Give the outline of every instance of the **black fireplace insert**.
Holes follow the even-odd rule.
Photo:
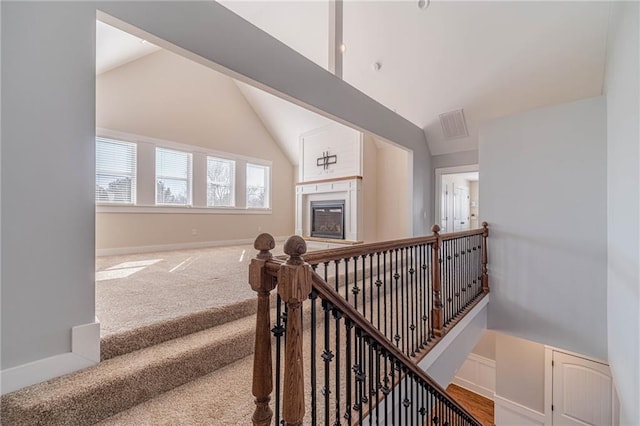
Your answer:
[[[344,200],[339,200],[335,201],[311,201],[311,237],[317,237],[339,239],[344,239],[344,223],[345,225],[344,208],[345,204]]]

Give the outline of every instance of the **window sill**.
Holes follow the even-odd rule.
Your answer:
[[[272,209],[247,208],[229,207],[203,207],[181,206],[155,206],[114,205],[96,204],[96,213],[124,213],[147,214],[208,214],[249,215],[268,215],[272,214]]]

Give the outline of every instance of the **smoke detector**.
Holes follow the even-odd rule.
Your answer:
[[[440,123],[442,127],[443,133],[446,139],[455,139],[469,136],[465,118],[464,116],[463,109],[459,109],[439,115]]]

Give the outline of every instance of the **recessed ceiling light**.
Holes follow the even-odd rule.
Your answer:
[[[428,8],[430,5],[430,1],[432,0],[418,0],[418,8],[423,10]]]
[[[340,51],[344,54],[346,51],[346,46],[343,42],[340,46]]]
[[[379,71],[381,69],[382,65],[380,62],[374,62],[373,64],[373,68],[375,71]]]

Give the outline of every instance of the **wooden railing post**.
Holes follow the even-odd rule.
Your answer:
[[[271,393],[273,389],[272,378],[272,365],[270,307],[270,292],[276,287],[276,280],[266,273],[266,262],[272,258],[270,251],[275,247],[275,240],[271,235],[264,233],[258,236],[254,243],[254,248],[259,251],[256,259],[252,259],[249,269],[249,281],[252,289],[258,293],[255,344],[252,391],[255,398],[255,408],[252,418],[253,426],[267,426],[271,424],[273,413],[269,405]]]
[[[488,244],[487,246],[488,228],[488,224],[486,221],[482,223],[483,230],[482,239],[482,288],[484,293],[488,293],[489,291],[488,269],[487,266],[488,263],[487,258]]]
[[[286,426],[298,426],[302,424],[305,412],[304,387],[302,318],[301,314],[302,302],[308,298],[312,287],[312,279],[311,268],[301,257],[307,249],[305,240],[298,236],[292,236],[285,242],[284,251],[289,257],[286,263],[280,266],[278,273],[278,293],[287,306],[286,338],[284,368],[282,416]]]
[[[436,239],[433,245],[432,256],[432,265],[433,301],[433,306],[431,315],[433,331],[436,336],[440,337],[443,333],[444,324],[443,307],[441,297],[441,286],[440,259],[440,248],[442,241],[439,234],[440,228],[436,223],[432,228],[433,235]]]

